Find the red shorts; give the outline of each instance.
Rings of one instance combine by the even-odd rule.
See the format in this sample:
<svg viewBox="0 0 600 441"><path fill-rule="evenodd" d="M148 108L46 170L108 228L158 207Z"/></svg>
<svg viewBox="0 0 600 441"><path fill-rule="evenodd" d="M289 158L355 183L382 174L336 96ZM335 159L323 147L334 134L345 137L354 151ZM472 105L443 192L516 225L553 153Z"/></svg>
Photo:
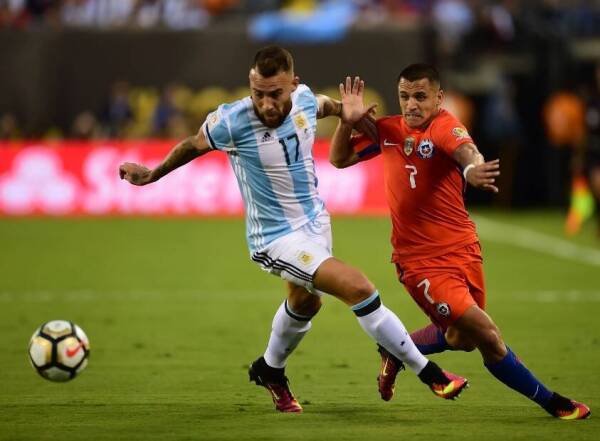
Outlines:
<svg viewBox="0 0 600 441"><path fill-rule="evenodd" d="M451 325L467 311L474 304L485 310L485 291L480 244L474 243L445 255L427 259L396 264L396 268L399 279L419 306L429 317L433 323L445 331Z"/></svg>

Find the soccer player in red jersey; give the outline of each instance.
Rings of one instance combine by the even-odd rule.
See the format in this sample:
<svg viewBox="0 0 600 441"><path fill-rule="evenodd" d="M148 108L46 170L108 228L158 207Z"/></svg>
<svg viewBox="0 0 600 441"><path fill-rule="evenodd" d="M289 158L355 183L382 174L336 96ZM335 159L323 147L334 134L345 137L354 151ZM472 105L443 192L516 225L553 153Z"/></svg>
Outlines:
<svg viewBox="0 0 600 441"><path fill-rule="evenodd" d="M591 414L586 405L564 397L544 386L505 344L498 328L485 310L485 291L480 244L475 227L465 208L463 194L467 184L496 193L495 179L499 174L499 160L485 161L466 129L455 117L441 107L443 96L438 72L432 65L414 64L405 68L398 77L398 92L402 115L385 117L370 123L363 118L367 110L363 102L364 82L357 77L353 81L348 77L345 84L340 84L343 107L343 115L332 140L330 160L337 168L344 168L379 155L383 158L386 197L392 216L392 261L396 267L398 277L417 304L428 316L433 324L410 334L421 353L428 354L449 350L480 351L486 368L499 380L534 401L552 415L562 419L583 419ZM403 368L402 363L381 346L382 366L378 380L380 394L385 401L392 399L396 374ZM359 124L366 135L352 137L353 128Z"/></svg>

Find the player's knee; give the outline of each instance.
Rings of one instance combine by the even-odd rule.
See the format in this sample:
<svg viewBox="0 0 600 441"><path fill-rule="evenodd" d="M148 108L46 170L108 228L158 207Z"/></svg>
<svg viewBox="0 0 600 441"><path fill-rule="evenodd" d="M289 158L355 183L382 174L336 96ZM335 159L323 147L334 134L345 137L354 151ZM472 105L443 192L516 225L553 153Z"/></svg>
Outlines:
<svg viewBox="0 0 600 441"><path fill-rule="evenodd" d="M452 349L453 350L468 352L474 351L477 347L475 343L470 339L466 338L463 334L456 332L447 332L445 337L447 342Z"/></svg>
<svg viewBox="0 0 600 441"><path fill-rule="evenodd" d="M349 283L348 291L350 299L353 304L357 304L365 300L371 296L375 292L376 288L365 276L361 274L360 277L357 277Z"/></svg>
<svg viewBox="0 0 600 441"><path fill-rule="evenodd" d="M475 344L471 342L467 342L469 343L464 343L460 346L462 347L457 348L458 350L466 352L472 352L477 348Z"/></svg>
<svg viewBox="0 0 600 441"><path fill-rule="evenodd" d="M479 334L478 339L479 347L488 351L498 352L504 347L502 339L499 330L496 326L491 326L483 330Z"/></svg>
<svg viewBox="0 0 600 441"><path fill-rule="evenodd" d="M322 305L321 299L318 295L311 294L300 299L293 307L295 312L302 315L307 316L312 316L316 314L320 309Z"/></svg>
<svg viewBox="0 0 600 441"><path fill-rule="evenodd" d="M461 340L456 340L452 342L448 342L452 349L454 350L466 352L471 352L478 348L477 347L476 344L471 341Z"/></svg>
<svg viewBox="0 0 600 441"><path fill-rule="evenodd" d="M288 306L297 314L305 316L313 316L318 312L322 304L320 296L309 292L303 288L298 287L291 290L288 296Z"/></svg>

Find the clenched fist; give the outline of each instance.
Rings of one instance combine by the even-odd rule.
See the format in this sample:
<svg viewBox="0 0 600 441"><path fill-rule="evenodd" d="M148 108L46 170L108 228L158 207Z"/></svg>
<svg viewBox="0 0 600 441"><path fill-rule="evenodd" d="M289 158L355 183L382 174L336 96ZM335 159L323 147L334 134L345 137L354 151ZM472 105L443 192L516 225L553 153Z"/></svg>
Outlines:
<svg viewBox="0 0 600 441"><path fill-rule="evenodd" d="M139 164L127 162L120 165L119 170L119 175L121 179L124 179L134 185L141 186L151 183L153 180L151 174L151 170L144 166Z"/></svg>

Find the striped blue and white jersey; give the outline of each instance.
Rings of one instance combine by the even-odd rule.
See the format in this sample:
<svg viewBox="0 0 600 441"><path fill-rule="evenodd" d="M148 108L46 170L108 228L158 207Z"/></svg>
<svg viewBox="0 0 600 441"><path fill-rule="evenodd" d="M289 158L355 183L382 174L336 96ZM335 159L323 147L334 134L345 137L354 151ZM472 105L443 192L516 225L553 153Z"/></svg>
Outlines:
<svg viewBox="0 0 600 441"><path fill-rule="evenodd" d="M317 191L317 180L312 150L314 142L317 120L317 100L312 91L305 85L299 85L292 95L292 109L279 128L266 127L255 114L251 98L247 97L232 103L219 106L217 110L208 115L202 129L212 148L227 153L239 186L245 204L247 241L251 254L262 249L272 241L301 227L325 211L324 204Z"/></svg>

